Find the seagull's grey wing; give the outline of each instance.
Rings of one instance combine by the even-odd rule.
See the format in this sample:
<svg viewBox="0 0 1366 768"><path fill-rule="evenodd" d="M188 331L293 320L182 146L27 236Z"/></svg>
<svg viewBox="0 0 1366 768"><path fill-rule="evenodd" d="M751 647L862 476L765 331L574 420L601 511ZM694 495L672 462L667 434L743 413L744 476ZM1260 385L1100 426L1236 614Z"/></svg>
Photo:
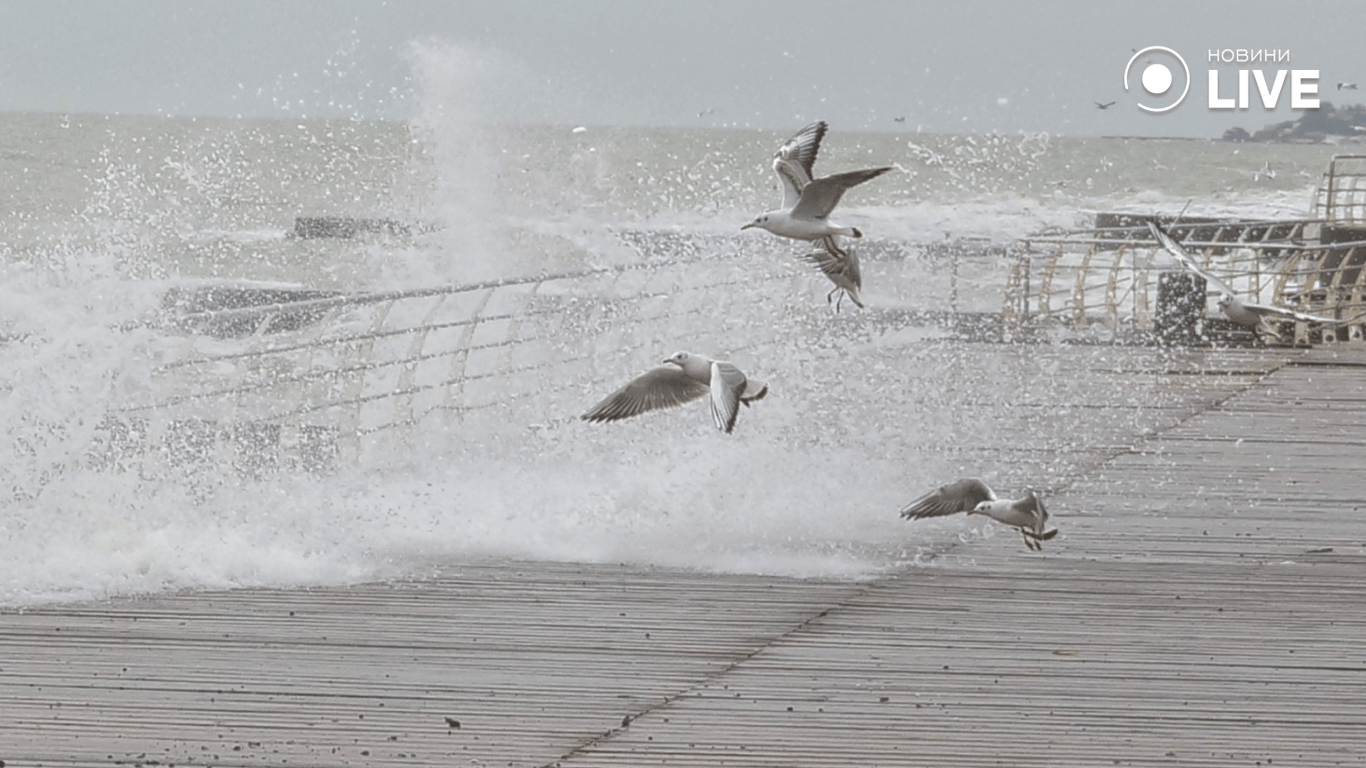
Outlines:
<svg viewBox="0 0 1366 768"><path fill-rule="evenodd" d="M1353 321L1350 320L1341 320L1312 315L1285 308L1259 304L1243 303L1243 307L1264 318L1270 315L1306 322L1323 324L1340 325Z"/></svg>
<svg viewBox="0 0 1366 768"><path fill-rule="evenodd" d="M773 168L783 186L783 209L790 209L797 204L802 191L814 178L813 166L822 140L828 125L823 121L816 121L806 126L785 142L774 155Z"/></svg>
<svg viewBox="0 0 1366 768"><path fill-rule="evenodd" d="M712 415L717 428L727 433L731 432L737 419L741 398L746 390L747 383L745 375L731 363L715 361L711 365L710 399Z"/></svg>
<svg viewBox="0 0 1366 768"><path fill-rule="evenodd" d="M996 498L994 492L978 478L966 478L944 486L909 503L900 512L901 516L910 519L949 515L954 513L970 511L983 501L990 501Z"/></svg>
<svg viewBox="0 0 1366 768"><path fill-rule="evenodd" d="M800 200L791 210L791 216L795 218L824 219L836 207L847 190L892 170L891 166L840 173L814 180L801 191Z"/></svg>
<svg viewBox="0 0 1366 768"><path fill-rule="evenodd" d="M1236 294L1227 284L1200 268L1191 255L1168 233L1153 221L1149 220L1148 225L1151 232L1165 250L1180 262L1187 269L1202 277L1223 294L1231 296Z"/></svg>
<svg viewBox="0 0 1366 768"><path fill-rule="evenodd" d="M649 411L675 407L706 395L710 390L708 386L689 377L678 366L668 365L655 368L637 377L610 395L580 418L593 422L613 421L632 417Z"/></svg>

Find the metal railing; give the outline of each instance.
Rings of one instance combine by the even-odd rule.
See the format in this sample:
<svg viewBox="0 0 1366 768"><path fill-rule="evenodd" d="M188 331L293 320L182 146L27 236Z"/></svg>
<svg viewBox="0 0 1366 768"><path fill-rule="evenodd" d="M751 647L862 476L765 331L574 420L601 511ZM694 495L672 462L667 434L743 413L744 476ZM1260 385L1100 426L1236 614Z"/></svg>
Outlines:
<svg viewBox="0 0 1366 768"><path fill-rule="evenodd" d="M167 335L145 397L110 414L95 461L114 467L132 454L171 465L199 461L227 462L249 471L285 467L314 468L391 449L390 440L408 440L414 426L441 431L460 430L534 400L529 409L547 420L572 421L627 373L638 372L681 348L728 356L771 342L788 315L829 311L812 288L825 279L805 266L775 258L697 258L684 261L654 259L638 263L469 284L357 294L181 314L167 318ZM216 338L202 332L206 326L253 329L241 338ZM280 323L284 316L309 318L309 323Z"/></svg>
<svg viewBox="0 0 1366 768"><path fill-rule="evenodd" d="M1366 227L1366 155L1335 155L1330 163L1314 196L1311 213L1311 217L1323 219L1336 226L1351 227Z"/></svg>
<svg viewBox="0 0 1366 768"><path fill-rule="evenodd" d="M1074 333L1138 331L1151 327L1156 309L1156 282L1153 272L1180 268L1154 243L1145 225L1044 233L1020 241L1006 287L1003 308L1003 325L1007 333L1023 338L1043 327L1063 327ZM1325 222L1317 220L1227 221L1175 225L1170 230L1211 274L1216 274L1245 301L1269 304L1346 321L1338 328L1324 329L1317 338L1326 342L1363 338L1362 322L1352 322L1366 310L1366 242L1313 242ZM1296 327L1296 342L1311 343L1308 327Z"/></svg>

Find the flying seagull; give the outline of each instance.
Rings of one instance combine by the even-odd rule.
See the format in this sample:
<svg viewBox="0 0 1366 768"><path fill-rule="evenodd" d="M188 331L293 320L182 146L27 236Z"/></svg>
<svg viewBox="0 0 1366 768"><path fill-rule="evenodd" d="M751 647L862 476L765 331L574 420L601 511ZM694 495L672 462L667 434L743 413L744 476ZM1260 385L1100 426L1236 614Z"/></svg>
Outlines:
<svg viewBox="0 0 1366 768"><path fill-rule="evenodd" d="M1358 90L1358 83L1337 82L1337 90Z"/></svg>
<svg viewBox="0 0 1366 768"><path fill-rule="evenodd" d="M1048 513L1041 498L1032 489L1022 498L1014 500L998 500L994 491L978 478L965 478L941 487L911 502L901 509L901 517L911 519L942 516L963 512L970 514L983 514L1020 532L1027 547L1034 550L1041 550L1041 542L1052 539L1059 530L1047 527Z"/></svg>
<svg viewBox="0 0 1366 768"><path fill-rule="evenodd" d="M834 236L826 236L819 241L822 248L803 257L822 271L835 286L827 295L827 304L840 291L839 299L835 301L836 313L840 308L840 303L846 294L860 309L865 307L860 298L861 276L858 257L852 250L840 247Z"/></svg>
<svg viewBox="0 0 1366 768"><path fill-rule="evenodd" d="M1146 222L1154 237L1164 249L1180 262L1185 268L1202 277L1221 295L1216 304L1220 310L1228 319L1251 330L1255 337L1262 330L1278 340L1279 336L1269 324L1269 319L1280 318L1320 324L1341 325L1344 321L1307 314L1289 309L1241 301L1227 284L1198 266L1194 258L1168 233L1151 219Z"/></svg>
<svg viewBox="0 0 1366 768"><path fill-rule="evenodd" d="M635 416L649 411L675 407L710 394L710 408L715 426L729 434L735 425L739 407L761 399L767 394L767 383L748 379L736 366L728 362L712 360L690 352L678 352L663 361L663 365L640 375L610 395L580 418L593 422L615 421Z"/></svg>
<svg viewBox="0 0 1366 768"><path fill-rule="evenodd" d="M1117 102L1114 101L1104 103L1098 102L1094 102L1097 108L1101 110L1105 110L1112 106Z"/></svg>
<svg viewBox="0 0 1366 768"><path fill-rule="evenodd" d="M892 170L891 166L846 172L815 179L812 168L828 125L823 121L817 121L805 127L783 144L774 156L773 169L783 187L782 208L763 213L740 229L756 227L786 238L813 241L832 235L860 238L863 234L856 228L834 224L827 219L847 190Z"/></svg>

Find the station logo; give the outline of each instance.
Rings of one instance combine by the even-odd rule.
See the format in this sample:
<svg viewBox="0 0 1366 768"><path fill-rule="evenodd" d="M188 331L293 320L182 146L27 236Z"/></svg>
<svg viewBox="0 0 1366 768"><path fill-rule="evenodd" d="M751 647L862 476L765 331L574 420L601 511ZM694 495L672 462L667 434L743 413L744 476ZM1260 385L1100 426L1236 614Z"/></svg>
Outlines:
<svg viewBox="0 0 1366 768"><path fill-rule="evenodd" d="M1245 110L1257 103L1268 111L1277 108L1288 92L1291 109L1318 109L1318 70L1250 68L1254 65L1289 65L1290 49L1225 49L1208 50L1207 62L1214 67L1208 70L1207 108L1211 110ZM1138 82L1136 107L1150 113L1163 113L1174 109L1185 100L1191 88L1192 74L1184 58L1173 49L1163 46L1149 46L1135 51L1124 68L1123 84L1126 94L1131 94L1131 83ZM1250 65L1230 71L1229 66Z"/></svg>
<svg viewBox="0 0 1366 768"><path fill-rule="evenodd" d="M1130 76L1135 64L1141 58L1145 59L1140 65L1141 73L1137 76L1146 95L1136 104L1139 108L1152 113L1163 113L1175 108L1184 100L1190 89L1191 75L1185 60L1173 49L1162 46L1150 46L1134 52L1125 67L1123 84L1126 93L1130 92ZM1179 96L1171 98L1174 82L1173 63L1179 65L1183 84ZM1154 102L1149 104L1144 101Z"/></svg>

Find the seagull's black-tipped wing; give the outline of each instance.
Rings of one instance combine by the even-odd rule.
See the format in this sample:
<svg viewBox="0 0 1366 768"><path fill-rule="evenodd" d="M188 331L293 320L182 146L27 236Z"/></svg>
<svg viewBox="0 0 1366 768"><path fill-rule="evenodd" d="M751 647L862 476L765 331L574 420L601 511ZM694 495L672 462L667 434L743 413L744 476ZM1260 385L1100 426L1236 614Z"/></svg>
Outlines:
<svg viewBox="0 0 1366 768"><path fill-rule="evenodd" d="M995 500L995 494L984 482L976 478L966 478L946 485L915 500L903 507L900 513L903 518L914 519L941 516L970 511L983 501Z"/></svg>
<svg viewBox="0 0 1366 768"><path fill-rule="evenodd" d="M711 391L708 386L689 377L678 367L670 365L655 368L639 376L608 396L588 412L582 415L582 419L593 422L613 421L632 417L649 411L675 407L707 395Z"/></svg>
<svg viewBox="0 0 1366 768"><path fill-rule="evenodd" d="M823 121L816 121L804 127L784 143L774 155L774 169L784 187L784 197L783 208L788 209L794 206L804 187L814 179L814 162L819 151L820 144L829 126Z"/></svg>

